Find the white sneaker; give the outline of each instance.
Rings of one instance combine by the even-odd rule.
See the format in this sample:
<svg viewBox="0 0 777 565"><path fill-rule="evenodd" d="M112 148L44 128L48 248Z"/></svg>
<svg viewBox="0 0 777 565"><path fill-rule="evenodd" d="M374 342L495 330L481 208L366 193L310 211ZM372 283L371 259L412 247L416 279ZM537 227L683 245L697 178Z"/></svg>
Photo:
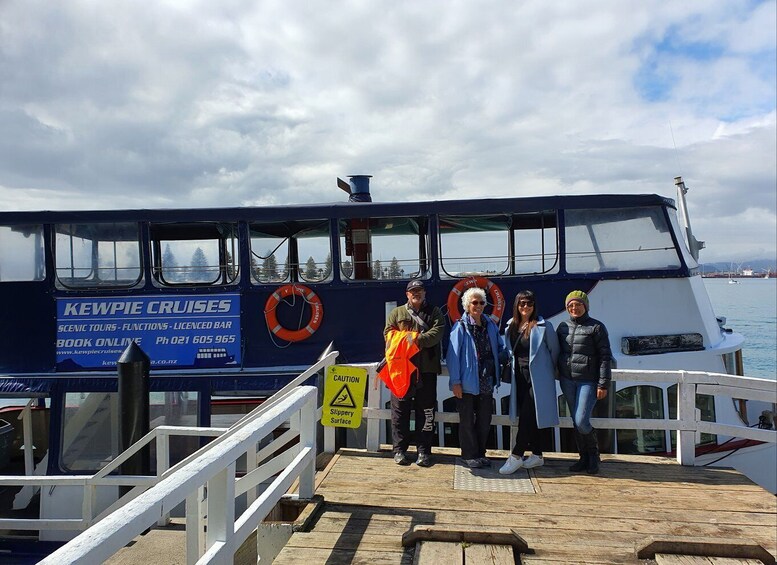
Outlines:
<svg viewBox="0 0 777 565"><path fill-rule="evenodd" d="M538 467L544 465L544 460L542 456L538 456L533 454L523 460L523 467L527 469Z"/></svg>
<svg viewBox="0 0 777 565"><path fill-rule="evenodd" d="M499 473L503 475L508 475L514 473L524 465L524 461L519 457L514 456L516 455L511 454L508 458L503 466L499 469Z"/></svg>

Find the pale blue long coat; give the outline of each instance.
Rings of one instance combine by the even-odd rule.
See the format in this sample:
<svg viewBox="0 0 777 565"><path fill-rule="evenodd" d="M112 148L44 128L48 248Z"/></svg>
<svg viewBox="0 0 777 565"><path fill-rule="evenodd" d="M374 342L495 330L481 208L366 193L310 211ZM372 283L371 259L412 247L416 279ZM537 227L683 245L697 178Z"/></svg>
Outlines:
<svg viewBox="0 0 777 565"><path fill-rule="evenodd" d="M556 365L560 350L557 334L551 323L540 317L537 323L530 333L529 340L529 368L534 394L534 399L538 428L545 428L557 426L559 422L555 383ZM513 353L513 346L508 335L512 319L507 324L503 338L506 348L510 353L511 375L511 388L509 402L509 416L513 421L518 417L518 406L516 382L516 363Z"/></svg>

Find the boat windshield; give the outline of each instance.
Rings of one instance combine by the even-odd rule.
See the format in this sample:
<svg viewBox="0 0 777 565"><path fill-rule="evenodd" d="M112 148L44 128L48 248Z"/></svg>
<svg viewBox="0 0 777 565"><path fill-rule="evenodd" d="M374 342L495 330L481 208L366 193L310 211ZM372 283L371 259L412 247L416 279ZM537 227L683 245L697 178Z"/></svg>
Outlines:
<svg viewBox="0 0 777 565"><path fill-rule="evenodd" d="M656 207L603 209L573 209L565 211L566 227L566 271L572 273L584 273L614 271L630 271L656 269L675 269L682 266L662 207Z"/></svg>

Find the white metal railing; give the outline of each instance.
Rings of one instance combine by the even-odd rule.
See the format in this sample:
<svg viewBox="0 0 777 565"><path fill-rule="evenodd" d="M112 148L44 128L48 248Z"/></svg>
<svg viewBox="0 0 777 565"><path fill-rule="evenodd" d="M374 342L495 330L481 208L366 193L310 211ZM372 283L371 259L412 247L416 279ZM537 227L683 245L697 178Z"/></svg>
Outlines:
<svg viewBox="0 0 777 565"><path fill-rule="evenodd" d="M670 430L677 431L677 443L676 458L682 465L693 465L695 461L695 440L697 431L755 440L770 443L777 443L777 431L751 428L744 424L736 425L703 421L696 407L696 394L730 397L735 399L756 400L777 404L777 383L773 380L697 371L660 371L617 369L612 371L612 380L638 383L678 384L677 419L591 418L592 424L599 429ZM366 447L368 451L378 451L380 443L380 423L384 420L390 420L391 411L381 407L382 390L385 386L379 379L375 379L375 384L368 386L367 406L363 410L363 417L367 422ZM517 422L506 415L493 415L492 426L510 426L512 442L517 431ZM460 419L457 412L436 412L436 422L458 423ZM572 420L568 417L560 417L560 427L572 428ZM371 373L375 374L374 368L378 365L373 363Z"/></svg>
<svg viewBox="0 0 777 565"><path fill-rule="evenodd" d="M33 488L62 485L83 487L83 500L80 518L23 519L0 519L0 529L35 530L89 530L60 549L68 555L60 562L73 562L70 555L80 555L78 563L101 563L105 552L92 547L82 554L86 539L91 539L96 531L106 535L105 547L113 548L108 556L133 539L137 519L143 524L138 533L150 526L143 518L148 517L147 504L163 509L153 520L162 526L169 521L170 510L185 499L187 503L187 562L193 563L202 556L207 561L228 553L230 548L237 549L242 542L235 535L250 535L247 524L256 524L264 518L297 477L300 481L298 497L303 499L312 497L314 465L308 466L309 459L315 460L316 423L321 417L317 388L299 386L336 362L338 351L332 351L304 371L255 409L228 428L160 426L151 431L94 475L38 476L0 476L0 486L19 486ZM227 461L218 472L219 479L211 485L214 477L194 479L200 484L176 503L171 502L181 491L176 488L173 496L167 490L155 488L166 481L175 483L194 468L200 468L214 450L220 453L250 432L252 439L239 455L246 454L246 475L235 479L235 458L230 464L227 457L216 457L215 461ZM152 442L156 442L156 476L111 475L126 461ZM175 436L216 437L212 441L170 468L170 438ZM102 512L97 513L95 507L97 488L107 486L133 487ZM129 522L129 504L144 505L141 514L133 518L132 527L118 529L101 525L104 520ZM237 521L234 516L234 504L227 504L225 496L231 493L233 497L246 494L249 508ZM257 450L257 441L285 422L289 421L289 428L267 445ZM303 409L284 411L292 396L296 398L303 389L307 395ZM325 428L325 447L334 452L334 428ZM257 492L257 486L278 475L260 498ZM290 449L273 455L298 437L297 453ZM274 414L279 411L285 415L278 426ZM205 537L206 511L211 521ZM231 540L222 540L230 532Z"/></svg>
<svg viewBox="0 0 777 565"><path fill-rule="evenodd" d="M318 388L309 386L300 386L270 403L267 407L261 406L221 435L209 446L175 467L158 483L123 506L120 512L113 512L40 562L51 565L61 563L100 564L180 504L186 501L186 535L187 563L231 562L234 553L285 494L295 480L299 479L298 498L309 499L313 496L316 447L316 421ZM243 514L235 517L235 497L256 489L257 485L277 474L265 491L249 503ZM239 479L235 475L236 462L245 453L249 459L269 458ZM288 421L290 429L257 452L257 444ZM269 457L296 437L300 441L274 457Z"/></svg>
<svg viewBox="0 0 777 565"><path fill-rule="evenodd" d="M16 519L12 518L0 518L0 529L33 530L83 530L112 511L152 486L169 473L169 445L170 437L179 436L189 436L210 437L220 435L227 428L199 428L168 426L159 426L147 434L126 451L94 475L76 475L40 476L36 475L16 476L8 476L0 475L0 486L19 486L33 488L63 486L75 486L83 488L84 493L81 518ZM108 475L129 458L152 441L156 442L157 456L157 476L119 475ZM95 515L94 500L97 487L117 486L134 487L127 494L98 515Z"/></svg>

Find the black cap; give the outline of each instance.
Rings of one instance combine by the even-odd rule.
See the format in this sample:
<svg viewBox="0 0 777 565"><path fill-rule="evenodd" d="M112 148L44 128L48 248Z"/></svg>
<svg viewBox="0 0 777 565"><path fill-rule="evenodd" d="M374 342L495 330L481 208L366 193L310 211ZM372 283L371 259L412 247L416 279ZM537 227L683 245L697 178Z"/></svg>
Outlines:
<svg viewBox="0 0 777 565"><path fill-rule="evenodd" d="M425 288L423 281L416 279L415 280L411 280L407 285L406 287L406 291L410 291L416 289L424 290Z"/></svg>

